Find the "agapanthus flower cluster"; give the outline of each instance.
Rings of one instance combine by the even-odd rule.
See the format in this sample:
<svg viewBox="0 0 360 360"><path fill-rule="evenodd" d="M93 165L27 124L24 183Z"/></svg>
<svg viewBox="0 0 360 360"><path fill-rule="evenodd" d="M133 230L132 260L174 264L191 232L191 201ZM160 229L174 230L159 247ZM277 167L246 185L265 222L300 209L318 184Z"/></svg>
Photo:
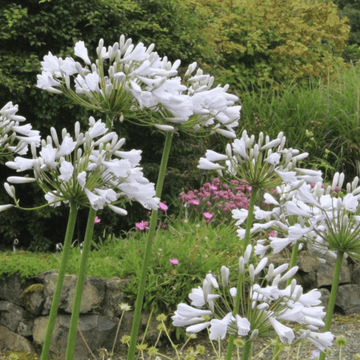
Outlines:
<svg viewBox="0 0 360 360"><path fill-rule="evenodd" d="M211 182L207 182L198 190L191 190L186 193L184 192L180 195L179 199L184 204L186 212L185 215L190 216L200 214L210 213L216 218L223 220L229 218L232 209L247 209L249 204L249 198L251 191L251 186L246 185L246 181L230 180L228 184L222 183L219 178L215 178Z"/></svg>
<svg viewBox="0 0 360 360"><path fill-rule="evenodd" d="M121 35L119 41L106 48L102 38L96 50L97 58L95 62L90 59L88 51L83 41L76 42L74 49L74 55L82 59L83 64L70 57L64 59L54 56L49 52L41 63L42 67L42 74L38 76L37 86L42 89L56 93L63 93L74 101L88 108L105 111L110 118L117 117L135 122L156 127L164 131L172 131L176 128L186 132L203 131L207 128L228 137L235 137L233 128L238 125L241 106L235 104L239 97L227 93L228 86L223 87L219 86L213 88L214 78L199 69L193 74L197 66L196 61L190 65L185 75L186 83L182 82L177 70L180 65L180 60L176 60L173 64L166 57L162 58L154 51L154 43L147 48L140 42L135 46L130 38L126 40L124 35ZM142 110L133 116L130 114L137 110Z"/></svg>
<svg viewBox="0 0 360 360"><path fill-rule="evenodd" d="M271 236L267 239L259 239L255 248L255 253L261 257L271 250L275 253L279 253L288 246L292 246L299 242L300 248L305 244L310 251L320 256L329 255L336 258L336 251L342 251L355 258L360 258L360 244L358 240L360 233L360 217L358 217L360 189L358 185L359 180L356 176L353 182L346 185L346 190L339 191L342 187L344 179L344 174L336 173L331 185L326 186L321 181L314 184L301 183L303 179L299 179L291 184L277 187L277 195L266 193L263 199L274 207L267 211L256 207L254 211L255 219L262 222L255 222L252 226L251 233L255 234L270 229L275 229L275 236ZM247 216L246 211L233 210L233 217L238 219L237 226L241 224ZM237 233L241 239L244 235L245 230L240 228Z"/></svg>
<svg viewBox="0 0 360 360"><path fill-rule="evenodd" d="M314 344L319 350L324 351L331 347L334 336L330 332L318 333L319 329L325 325L322 319L326 316L320 301L321 293L315 289L305 294L301 286L296 284L296 279L292 280L290 285L282 289L281 285L294 276L299 268L295 267L285 272L289 264L284 264L276 268L271 263L267 268L267 274L261 282L260 277L267 265L268 259L264 258L255 266L249 262L253 248L249 244L244 255L239 260L239 270L242 281L242 293L245 294L245 287L250 289L248 297L243 296L241 300L240 313L233 313L233 307L237 293L237 288L232 286L230 280L230 270L224 265L221 269L221 281L220 286L214 275L210 273L206 276L202 286L192 290L189 296L191 306L184 303L179 304L175 313L172 318L174 326L185 327L187 332L196 333L208 327L210 340L225 339L228 334L235 334L246 337L246 341L252 341L259 337L266 337L271 332L276 332L283 344L287 344L306 339ZM249 279L250 283L245 283L245 279ZM290 324L295 324L294 328Z"/></svg>
<svg viewBox="0 0 360 360"><path fill-rule="evenodd" d="M264 137L263 133L259 133L259 138L256 143L254 134L250 138L245 130L244 130L240 139L235 139L233 143L226 146L226 154L221 154L208 149L204 158L200 158L198 168L208 170L218 170L221 175L225 172L233 178L246 181L248 185L262 189L273 189L284 181L289 182L296 173L291 170L295 167L297 162L307 157L307 153L300 154L298 149L285 148L286 138L281 131L275 140L271 140L268 136Z"/></svg>
<svg viewBox="0 0 360 360"><path fill-rule="evenodd" d="M0 111L0 156L6 156L12 153L15 153L21 155L25 155L28 150L28 145L32 142L34 142L35 146L39 146L40 142L40 135L39 131L33 130L31 124L21 125L20 124L27 120L26 118L17 114L18 109L18 105L13 105L13 102L8 102Z"/></svg>
<svg viewBox="0 0 360 360"><path fill-rule="evenodd" d="M37 182L45 193L45 198L50 206L58 206L62 203L75 202L77 206L90 206L96 210L102 209L106 206L120 215L126 215L126 210L114 205L122 204L126 201L136 201L142 204L147 209L158 209L159 199L155 197L154 184L149 182L144 176L139 165L141 150L121 151L125 139L119 139L115 132L111 132L101 120L96 121L92 116L89 121L89 128L85 133L81 132L79 123L75 123L75 137L71 136L66 129L62 129L62 139L60 140L55 129L51 127L51 135L41 141L41 149L38 154L35 147L31 145L32 159L17 156L13 161L6 162L7 166L20 172L29 170L33 172L33 177L12 176L8 178L5 188L9 195L14 198L17 207L20 202L16 199L14 187L8 184Z"/></svg>

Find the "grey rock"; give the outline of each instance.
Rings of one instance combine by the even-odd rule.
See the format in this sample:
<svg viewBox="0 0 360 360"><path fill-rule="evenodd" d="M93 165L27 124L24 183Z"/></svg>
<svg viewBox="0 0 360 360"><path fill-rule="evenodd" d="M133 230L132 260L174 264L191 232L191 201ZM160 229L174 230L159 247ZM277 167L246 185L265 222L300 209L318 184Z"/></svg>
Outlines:
<svg viewBox="0 0 360 360"><path fill-rule="evenodd" d="M320 287L325 286L332 285L334 271L335 265L336 260L332 259L330 260L329 260L325 263L321 263L318 268L317 273L317 282L316 287ZM340 274L339 284L350 283L351 279L350 271L346 259L344 259L343 262L341 269Z"/></svg>
<svg viewBox="0 0 360 360"><path fill-rule="evenodd" d="M42 284L34 284L26 288L20 296L20 300L23 307L28 311L34 315L40 315L42 311L45 300L44 293L44 285Z"/></svg>
<svg viewBox="0 0 360 360"><path fill-rule="evenodd" d="M19 335L0 325L0 338L4 344L5 347L11 350L25 352L31 354L35 354L35 350L33 346L30 342L30 341Z"/></svg>
<svg viewBox="0 0 360 360"><path fill-rule="evenodd" d="M25 290L24 289L35 282L28 280L22 282L20 276L18 273L10 275L6 275L0 279L0 299L1 299L13 302L14 304L21 305L20 298L21 293Z"/></svg>
<svg viewBox="0 0 360 360"><path fill-rule="evenodd" d="M308 250L306 250L299 252L299 253L297 261L297 264L302 272L308 273L315 272L319 266L320 265L320 261L316 257L311 255Z"/></svg>
<svg viewBox="0 0 360 360"><path fill-rule="evenodd" d="M33 320L33 316L27 311L21 307L11 302L7 301L0 301L0 325L5 327L11 331L20 333L23 336L30 336L32 333Z"/></svg>
<svg viewBox="0 0 360 360"><path fill-rule="evenodd" d="M335 305L341 308L345 315L352 314L360 311L360 286L352 284L345 285L339 286L337 295Z"/></svg>
<svg viewBox="0 0 360 360"><path fill-rule="evenodd" d="M122 312L118 304L124 303L124 294L123 290L128 284L129 280L126 280L116 277L105 280L106 282L105 289L106 287L105 296L105 300L103 306L104 314L110 316L120 316Z"/></svg>
<svg viewBox="0 0 360 360"><path fill-rule="evenodd" d="M80 310L80 313L85 314L83 313L102 314L101 306L105 296L105 283L104 279L92 277L93 278L85 278L84 283L82 299ZM76 275L66 275L64 281L61 294L59 309L71 314L74 297L76 287L77 277ZM52 299L54 292L57 278L57 274L52 273L45 276L44 283L44 292L45 300L44 309L42 313L44 315L48 315L51 305Z"/></svg>
<svg viewBox="0 0 360 360"><path fill-rule="evenodd" d="M352 265L351 274L351 279L352 283L359 285L360 285L360 263L359 263Z"/></svg>
<svg viewBox="0 0 360 360"><path fill-rule="evenodd" d="M81 315L79 319L79 329L84 337L87 344L95 355L99 349L103 347L111 350L115 336L118 322L118 318L111 318L106 316L94 315ZM54 329L52 343L50 349L52 360L61 360L65 359L68 333L70 326L71 315L61 315L57 317ZM48 317L39 317L36 318L33 330L33 339L36 344L41 345L44 341ZM74 358L78 360L88 360L91 355L82 337L78 332L75 343L75 354ZM119 336L120 338L125 334L121 329ZM118 350L119 343L116 348Z"/></svg>
<svg viewBox="0 0 360 360"><path fill-rule="evenodd" d="M55 270L48 270L50 271L46 271L37 275L33 278L36 283L39 283L44 284L45 280L45 277L48 275L53 274L57 274L57 271Z"/></svg>

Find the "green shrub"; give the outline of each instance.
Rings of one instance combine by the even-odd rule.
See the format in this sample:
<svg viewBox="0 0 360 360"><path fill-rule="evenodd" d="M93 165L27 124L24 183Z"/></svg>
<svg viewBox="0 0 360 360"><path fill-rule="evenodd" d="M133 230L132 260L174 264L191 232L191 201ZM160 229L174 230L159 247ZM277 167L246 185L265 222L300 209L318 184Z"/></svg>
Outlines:
<svg viewBox="0 0 360 360"><path fill-rule="evenodd" d="M210 44L214 44L221 55L223 65L227 80L235 87L241 81L247 84L251 82L259 84L264 83L279 82L311 77L336 78L337 74L336 67L342 63L341 54L349 35L350 28L347 24L347 18L340 19L337 13L337 8L333 3L320 0L309 1L305 0L284 1L280 0L247 0L237 1L223 0L219 1L209 0L202 0L197 3L198 11L202 13L208 24L203 33Z"/></svg>

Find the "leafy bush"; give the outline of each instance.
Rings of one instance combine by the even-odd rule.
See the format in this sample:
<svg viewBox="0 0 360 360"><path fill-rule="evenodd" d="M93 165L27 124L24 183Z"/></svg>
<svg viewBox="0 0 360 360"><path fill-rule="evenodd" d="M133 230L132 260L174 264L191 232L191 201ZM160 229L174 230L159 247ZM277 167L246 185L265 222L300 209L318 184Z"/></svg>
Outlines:
<svg viewBox="0 0 360 360"><path fill-rule="evenodd" d="M203 0L198 2L197 9L207 20L207 25L203 33L210 44L214 44L218 52L222 54L221 63L225 70L227 80L236 87L239 82L243 82L247 85L251 82L259 84L306 78L310 77L337 78L336 66L342 63L341 54L349 35L350 28L347 24L347 18L340 19L337 13L337 7L331 2L319 0L310 1L304 0L283 1L279 0L245 0L236 2L227 0L216 1L212 0Z"/></svg>

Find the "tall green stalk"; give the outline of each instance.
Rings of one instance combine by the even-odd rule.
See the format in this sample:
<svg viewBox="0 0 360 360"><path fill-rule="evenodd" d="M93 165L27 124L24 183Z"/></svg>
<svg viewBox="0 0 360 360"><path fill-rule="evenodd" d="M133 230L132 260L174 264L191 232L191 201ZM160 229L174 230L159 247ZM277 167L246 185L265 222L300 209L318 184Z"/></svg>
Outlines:
<svg viewBox="0 0 360 360"><path fill-rule="evenodd" d="M327 309L326 321L325 322L324 332L326 332L330 330L331 323L335 306L336 297L338 288L339 281L342 264L344 255L344 252L338 252L333 276L333 280L331 290L329 301ZM320 360L325 360L325 353L321 352L320 356Z"/></svg>
<svg viewBox="0 0 360 360"><path fill-rule="evenodd" d="M96 210L90 207L86 229L85 237L83 246L83 250L81 258L80 268L78 274L75 292L69 331L68 337L68 341L66 353L66 360L72 360L73 358L75 347L75 342L77 334L77 329L80 309L83 290L83 285L85 277L87 264L88 259L90 252L91 241L93 236L94 222L96 214Z"/></svg>
<svg viewBox="0 0 360 360"><path fill-rule="evenodd" d="M243 243L243 248L241 254L243 257L250 238L250 232L252 225L254 208L257 196L258 188L253 186L252 188L250 200L248 210L248 216L246 221L246 225L245 236ZM237 284L237 291L234 308L233 313L234 318L239 311L242 291L241 292L242 283L242 274L239 273ZM229 336L228 350L227 353L226 360L232 360L232 354L233 346L235 335L233 334ZM246 357L243 356L243 360L247 360L248 356ZM250 348L246 351L249 352Z"/></svg>
<svg viewBox="0 0 360 360"><path fill-rule="evenodd" d="M54 328L61 296L61 292L65 276L66 268L67 263L69 258L71 244L73 237L78 210L76 202L70 201L70 208L66 232L62 254L62 258L55 287L53 298L52 302L48 321L46 329L46 333L42 349L41 360L48 360L49 352Z"/></svg>
<svg viewBox="0 0 360 360"><path fill-rule="evenodd" d="M158 216L158 210L153 210L151 215L149 231L144 256L141 275L139 283L137 298L135 304L135 311L132 326L131 337L127 360L134 360L138 332L142 310L143 300L147 275L149 260L150 262L152 243L154 238ZM166 134L164 147L158 177L156 188L156 196L161 198L162 190L167 167L167 164L170 152L173 133L167 132Z"/></svg>

